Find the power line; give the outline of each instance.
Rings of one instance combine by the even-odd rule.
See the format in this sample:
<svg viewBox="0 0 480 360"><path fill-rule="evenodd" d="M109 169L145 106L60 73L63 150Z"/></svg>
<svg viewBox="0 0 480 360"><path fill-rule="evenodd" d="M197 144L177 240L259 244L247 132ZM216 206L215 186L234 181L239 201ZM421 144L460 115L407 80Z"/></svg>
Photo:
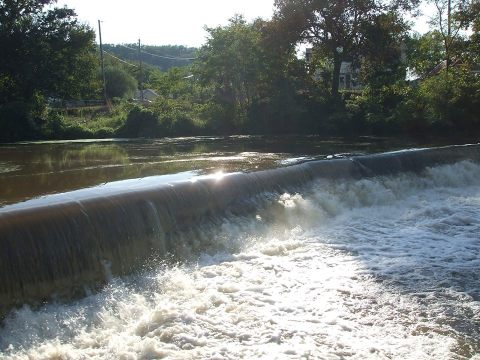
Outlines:
<svg viewBox="0 0 480 360"><path fill-rule="evenodd" d="M195 58L185 58L170 56L168 55L164 56L151 53L142 50L142 53L152 56L164 59L173 60L191 61L197 59ZM139 50L130 47L123 44L119 45L121 46L132 51L137 51Z"/></svg>
<svg viewBox="0 0 480 360"><path fill-rule="evenodd" d="M104 50L103 51L104 53L117 60L123 63L133 67L138 67L138 65L133 64L126 61L120 58L119 58L112 54Z"/></svg>

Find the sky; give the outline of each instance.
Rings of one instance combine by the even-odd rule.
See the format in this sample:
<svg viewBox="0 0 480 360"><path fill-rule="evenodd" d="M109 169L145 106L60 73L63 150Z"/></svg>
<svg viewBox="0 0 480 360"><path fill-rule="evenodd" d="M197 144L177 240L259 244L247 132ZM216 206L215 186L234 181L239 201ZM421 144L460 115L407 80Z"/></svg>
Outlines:
<svg viewBox="0 0 480 360"><path fill-rule="evenodd" d="M183 45L197 47L205 43L205 38L207 34L204 30L204 26L213 27L227 24L229 19L235 14L243 14L248 21L260 17L267 19L272 17L274 0L137 0L133 1L119 0L59 0L57 6L65 5L76 10L79 19L88 24L97 31L98 25L98 20L102 20L102 42L107 43L136 43L140 38L143 45Z"/></svg>
<svg viewBox="0 0 480 360"><path fill-rule="evenodd" d="M119 0L59 0L57 6L65 5L76 10L79 19L96 30L98 39L98 20L102 20L102 39L103 43L117 44L122 43L136 43L140 38L143 45L181 45L198 47L205 43L207 33L203 26L213 27L227 24L229 19L235 14L243 14L247 20L252 20L258 17L269 19L273 15L274 0L137 0L133 1ZM415 30L423 32L428 30L424 19L418 21Z"/></svg>

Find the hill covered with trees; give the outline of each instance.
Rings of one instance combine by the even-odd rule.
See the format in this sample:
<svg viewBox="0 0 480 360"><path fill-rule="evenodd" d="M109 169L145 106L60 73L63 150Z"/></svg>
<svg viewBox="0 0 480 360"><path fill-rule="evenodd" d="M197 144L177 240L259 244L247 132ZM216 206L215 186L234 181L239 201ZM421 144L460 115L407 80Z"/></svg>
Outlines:
<svg viewBox="0 0 480 360"><path fill-rule="evenodd" d="M181 46L182 45L165 45L161 46L145 45L141 47L141 58L144 63L163 71L167 71L174 67L181 67L191 65L196 56L197 48ZM133 63L139 63L139 59L138 44L124 44L120 45L108 44L102 45L107 55L112 54L121 59Z"/></svg>

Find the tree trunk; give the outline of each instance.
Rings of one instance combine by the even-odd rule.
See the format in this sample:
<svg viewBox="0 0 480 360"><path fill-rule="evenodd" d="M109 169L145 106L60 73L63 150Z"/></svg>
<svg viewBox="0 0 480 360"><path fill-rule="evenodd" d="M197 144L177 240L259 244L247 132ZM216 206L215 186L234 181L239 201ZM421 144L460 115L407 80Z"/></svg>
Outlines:
<svg viewBox="0 0 480 360"><path fill-rule="evenodd" d="M332 83L332 87L331 89L332 97L337 98L339 93L339 81L340 77L341 59L340 55L335 49L334 52L333 56L334 64L333 74Z"/></svg>

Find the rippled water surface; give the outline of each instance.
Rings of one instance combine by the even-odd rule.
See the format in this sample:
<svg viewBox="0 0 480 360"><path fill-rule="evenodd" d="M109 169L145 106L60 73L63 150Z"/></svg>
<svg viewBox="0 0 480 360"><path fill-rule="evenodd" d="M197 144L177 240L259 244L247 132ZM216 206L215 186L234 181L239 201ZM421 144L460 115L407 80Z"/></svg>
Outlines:
<svg viewBox="0 0 480 360"><path fill-rule="evenodd" d="M36 310L25 307L11 314L0 330L0 357L14 359L351 359L480 359L480 166L469 161L428 169L422 175L400 174L395 176L337 182L320 180L296 193L267 196L258 200L257 210L250 215L225 217L183 236L209 238L211 245L182 263L159 262L146 267L144 271L130 277L113 279L107 288L82 300L67 304L51 304Z"/></svg>
<svg viewBox="0 0 480 360"><path fill-rule="evenodd" d="M175 175L175 179L187 179L194 176L210 174L220 171L227 172L252 171L289 165L303 161L337 155L360 154L411 147L413 144L403 143L397 144L389 139L371 138L362 138L354 141L338 139L323 139L312 136L269 137L255 136L234 136L232 137L204 137L151 140L137 140L75 141L11 144L0 145L0 206L54 193L60 193L120 180L141 178L152 176ZM171 177L155 181L173 181Z"/></svg>

